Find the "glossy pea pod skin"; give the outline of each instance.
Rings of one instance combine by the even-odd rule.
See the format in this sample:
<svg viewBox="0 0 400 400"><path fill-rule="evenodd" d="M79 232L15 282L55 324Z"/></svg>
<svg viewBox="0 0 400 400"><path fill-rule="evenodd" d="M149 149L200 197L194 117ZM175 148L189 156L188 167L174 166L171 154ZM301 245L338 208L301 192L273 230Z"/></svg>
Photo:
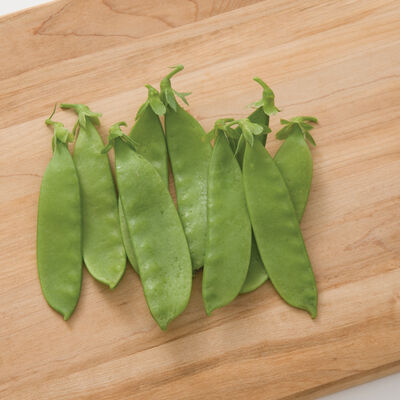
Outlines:
<svg viewBox="0 0 400 400"><path fill-rule="evenodd" d="M273 285L283 299L292 306L305 310L310 313L311 317L315 319L317 312L317 290L314 276L300 229L295 209L291 200L289 192L280 172L273 160L261 142L255 140L253 146L247 143L243 163L243 176L247 205L252 225L260 255L269 277Z"/></svg>
<svg viewBox="0 0 400 400"><path fill-rule="evenodd" d="M165 330L170 322L178 316L186 307L190 297L192 281L192 270L189 250L179 217L172 199L165 184L157 171L150 162L140 155L136 153L118 127L117 123L110 131L110 140L114 136L116 170L118 186L130 236L134 249L141 281L143 286L145 297L151 313L161 329Z"/></svg>
<svg viewBox="0 0 400 400"><path fill-rule="evenodd" d="M104 145L94 125L99 123L98 118L99 114L91 112L87 106L78 104L74 105L62 104L62 108L71 108L78 113L79 132L74 149L73 157L79 180L81 194L83 231L83 256L86 267L94 278L112 289L116 287L125 272L126 264L126 254L122 239L119 217L117 195L107 154L101 153Z"/></svg>
<svg viewBox="0 0 400 400"><path fill-rule="evenodd" d="M37 260L39 279L43 294L48 304L63 316L65 321L70 318L76 307L80 296L82 277L81 221L81 209L79 183L75 167L68 149L67 131L62 124L47 120L46 124L53 124L55 128L55 133L53 141L53 157L49 163L42 180L40 191L37 225Z"/></svg>
<svg viewBox="0 0 400 400"><path fill-rule="evenodd" d="M202 127L194 117L175 102L174 109L166 100L167 104L165 115L165 133L170 161L175 185L178 210L188 243L194 271L201 268L204 264L207 230L207 189L208 169L212 148ZM166 93L171 90L169 78L161 82L161 94L166 98L170 98ZM175 69L169 76L177 72Z"/></svg>
<svg viewBox="0 0 400 400"><path fill-rule="evenodd" d="M206 253L203 273L202 294L206 311L209 316L214 309L228 305L240 292L246 277L250 259L251 243L251 226L247 209L243 186L241 169L233 153L228 140L224 133L220 131L217 135L210 163L208 182L208 229Z"/></svg>
<svg viewBox="0 0 400 400"><path fill-rule="evenodd" d="M147 85L149 95L147 100L141 107L136 117L136 121L129 134L135 143L136 152L148 160L156 169L167 188L169 187L168 173L168 153L163 130L159 116L165 111L165 107L160 100L158 91L149 85ZM138 273L138 268L133 246L130 240L121 201L120 198L118 202L120 219L121 231L126 253L129 261L134 270Z"/></svg>

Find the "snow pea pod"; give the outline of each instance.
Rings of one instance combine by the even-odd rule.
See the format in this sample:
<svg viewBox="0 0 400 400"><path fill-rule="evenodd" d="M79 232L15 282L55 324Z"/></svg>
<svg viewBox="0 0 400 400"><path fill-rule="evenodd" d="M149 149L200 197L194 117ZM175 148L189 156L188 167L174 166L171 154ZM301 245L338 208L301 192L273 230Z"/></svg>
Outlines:
<svg viewBox="0 0 400 400"><path fill-rule="evenodd" d="M306 206L311 185L312 175L312 158L310 150L306 142L305 132L313 128L305 122L317 122L317 119L313 117L296 117L288 121L282 120L286 126L276 134L277 138L282 140L286 139L277 152L274 157L274 161L279 169L288 189L299 223L300 223ZM252 258L249 267L248 275L240 293L246 293L254 290L267 280L267 274L260 257L255 241L252 250ZM315 141L311 138L310 142L315 146Z"/></svg>
<svg viewBox="0 0 400 400"><path fill-rule="evenodd" d="M167 188L169 184L168 177L168 156L165 138L159 116L164 114L166 110L165 106L160 98L159 92L150 85L146 85L148 92L148 99L139 109L136 116L136 122L132 128L129 135L135 143L136 152L145 158L156 168ZM138 272L137 263L135 257L133 245L130 240L121 202L119 198L119 210L121 230L123 241L128 259L135 271Z"/></svg>
<svg viewBox="0 0 400 400"><path fill-rule="evenodd" d="M65 320L69 319L76 307L80 296L82 276L81 223L81 210L79 184L75 167L68 149L68 142L73 142L73 137L61 123L52 121L51 117L46 121L46 125L52 125L54 129L53 144L53 156L47 167L41 183L38 212L37 229L37 261L39 278L43 294L47 302L53 309L62 314Z"/></svg>
<svg viewBox="0 0 400 400"><path fill-rule="evenodd" d="M161 329L165 330L170 322L184 310L189 300L192 282L192 270L188 246L179 217L172 199L165 184L152 164L134 150L135 145L132 139L121 132L120 125L127 125L122 122L111 126L109 137L109 143L103 151L107 151L114 145L117 182L121 200L136 258L146 300L152 315Z"/></svg>
<svg viewBox="0 0 400 400"><path fill-rule="evenodd" d="M308 124L311 122L318 123L317 119L313 117L300 117L293 118L289 121L285 120L280 120L284 127L275 135L279 140L285 140L275 155L274 161L280 171L289 191L299 222L301 221L307 202L311 186L313 165L311 152L307 143L308 140L315 147L315 142L309 132L314 127Z"/></svg>
<svg viewBox="0 0 400 400"><path fill-rule="evenodd" d="M81 194L83 231L83 256L86 267L92 276L97 280L107 285L112 289L116 287L125 272L126 262L126 256L122 239L118 211L117 197L109 161L107 155L101 153L104 145L94 125L100 125L99 118L100 114L92 112L86 105L78 104L61 104L62 109L73 109L78 115L78 122L79 132L74 148L73 158L76 168L79 180Z"/></svg>
<svg viewBox="0 0 400 400"><path fill-rule="evenodd" d="M194 271L201 268L204 263L207 229L207 185L209 161L211 157L212 148L202 127L194 117L177 104L175 95L179 96L186 102L185 96L189 93L178 93L171 88L170 78L183 69L183 66L178 66L160 82L161 96L166 106L165 121L165 132L169 156L174 179L179 213L188 243Z"/></svg>
<svg viewBox="0 0 400 400"><path fill-rule="evenodd" d="M273 285L283 299L292 306L308 311L313 319L317 316L317 292L315 280L298 222L297 216L286 185L278 168L261 142L255 140L251 141L247 139L243 165L243 178L247 205L255 237L262 261Z"/></svg>
<svg viewBox="0 0 400 400"><path fill-rule="evenodd" d="M135 143L136 152L148 160L157 170L166 186L168 187L168 160L167 147L163 130L159 116L165 114L166 108L161 100L159 92L150 85L146 85L148 92L148 99L139 109L136 118L136 122L132 128L129 135Z"/></svg>
<svg viewBox="0 0 400 400"><path fill-rule="evenodd" d="M249 115L248 120L251 122L256 123L264 127L264 131L260 134L255 136L255 140L259 140L265 147L268 132L269 134L269 120L270 116L276 113L280 110L275 106L274 101L275 97L273 92L266 83L259 78L254 78L254 80L262 86L263 90L262 99L252 105L257 107L255 111ZM264 283L269 278L262 263L255 240L254 235L252 235L252 246L250 262L246 279L240 292L241 294L250 292L256 289ZM241 130L239 126L233 131L233 144L236 156L241 167L242 167L245 148L245 140L241 139Z"/></svg>
<svg viewBox="0 0 400 400"><path fill-rule="evenodd" d="M229 304L239 293L246 278L250 260L251 242L251 227L244 194L241 169L233 153L225 132L219 127L221 121L217 121L215 127L215 142L209 167L208 188L208 198L207 219L208 223L207 242L202 284L202 292L205 308L208 315L215 309Z"/></svg>

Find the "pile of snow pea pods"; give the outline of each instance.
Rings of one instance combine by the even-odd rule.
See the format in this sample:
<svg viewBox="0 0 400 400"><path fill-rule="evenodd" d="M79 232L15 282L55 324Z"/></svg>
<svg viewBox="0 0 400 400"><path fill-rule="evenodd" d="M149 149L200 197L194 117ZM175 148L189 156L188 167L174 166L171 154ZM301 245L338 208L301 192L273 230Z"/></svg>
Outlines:
<svg viewBox="0 0 400 400"><path fill-rule="evenodd" d="M151 315L163 331L186 307L190 298L193 276L202 267L202 296L207 314L232 302L239 294L251 292L269 280L283 300L292 306L307 311L314 319L317 314L317 291L315 279L299 225L307 203L312 177L312 159L309 144L316 145L309 131L317 121L315 117L303 116L281 121L282 127L275 135L283 142L273 158L266 148L270 117L278 112L273 91L259 78L253 78L262 87L262 99L252 104L254 111L245 119L222 118L216 121L212 130L207 134L197 120L178 103L179 99L187 104L186 96L191 93L179 93L172 87L171 78L184 68L179 64L160 83L160 91L147 84L148 98L138 110L135 123L128 136L122 132L126 122L115 123L109 130L108 143L104 144L97 130L101 115L80 104L61 104L61 108L74 111L78 117L71 133L62 123L53 121L54 112L45 122L54 130L52 142L53 155L43 177L40 191L37 228L37 262L40 283L46 302L67 320L75 310L80 296L83 262L92 277L113 289L124 276L127 259L140 278ZM176 206L169 192L169 163L171 168L176 194ZM107 154L112 148L115 154L115 182ZM72 156L69 147L70 142L73 146Z"/></svg>

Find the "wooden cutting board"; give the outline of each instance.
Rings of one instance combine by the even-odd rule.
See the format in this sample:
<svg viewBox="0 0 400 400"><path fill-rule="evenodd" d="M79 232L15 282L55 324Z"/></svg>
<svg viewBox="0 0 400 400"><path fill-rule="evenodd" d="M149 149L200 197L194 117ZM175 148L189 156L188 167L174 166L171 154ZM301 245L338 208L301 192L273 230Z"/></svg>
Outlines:
<svg viewBox="0 0 400 400"><path fill-rule="evenodd" d="M400 11L398 1L180 0L167 1L65 0L0 18L0 189L0 399L105 399L269 399L309 399L400 370ZM301 226L316 276L320 295L318 319L312 321L305 312L290 308L278 296L269 283L206 318L201 299L201 274L195 278L191 301L185 312L162 333L147 310L139 279L129 266L121 283L113 292L93 280L85 270L81 299L74 315L67 323L47 305L41 293L36 271L35 238L37 205L40 182L51 155L51 132L44 124L55 102L82 102L103 113L101 133L105 139L109 125L122 119L132 125L138 106L146 99L145 83L157 84L170 65L183 63L186 69L173 80L177 90L191 91L190 110L208 130L216 118L247 115L246 105L260 97L260 88L251 78L259 75L273 88L283 119L300 114L318 116L321 125L313 132L318 145L313 150L315 170L309 203ZM76 116L59 110L54 117L72 128ZM270 134L269 149L274 154L279 144ZM272 119L272 130L278 130L279 117Z"/></svg>

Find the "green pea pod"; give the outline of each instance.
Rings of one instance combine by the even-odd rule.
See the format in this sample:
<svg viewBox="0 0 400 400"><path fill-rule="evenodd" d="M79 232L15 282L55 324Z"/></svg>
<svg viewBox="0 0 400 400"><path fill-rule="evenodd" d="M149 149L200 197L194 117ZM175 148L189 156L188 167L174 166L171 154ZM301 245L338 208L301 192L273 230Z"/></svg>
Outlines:
<svg viewBox="0 0 400 400"><path fill-rule="evenodd" d="M159 92L150 85L145 85L148 89L148 99L139 110L136 122L132 128L129 135L135 143L136 152L148 160L157 170L166 186L168 187L168 156L164 133L159 116L164 114L166 109L160 98Z"/></svg>
<svg viewBox="0 0 400 400"><path fill-rule="evenodd" d="M165 185L159 174L152 164L134 150L134 143L131 138L123 134L120 127L126 123L117 123L110 128L109 145L102 151L107 151L114 145L116 172L119 192L136 258L146 300L152 315L161 329L165 330L170 322L175 318L186 308L190 296L192 280L192 270L189 250L180 220L172 199Z"/></svg>
<svg viewBox="0 0 400 400"><path fill-rule="evenodd" d="M277 152L274 157L274 161L279 169L288 189L299 223L301 221L307 202L312 180L312 158L310 150L306 142L306 138L299 123L297 122L291 125L287 135L281 139L286 139ZM267 280L267 274L261 260L255 243L253 243L252 256L246 281L240 293L246 293L254 290ZM307 122L317 122L316 119ZM311 118L309 117L295 117L298 118ZM279 131L276 137L280 138Z"/></svg>
<svg viewBox="0 0 400 400"><path fill-rule="evenodd" d="M40 191L37 226L37 261L39 278L43 294L49 305L63 316L65 320L69 319L76 307L80 296L82 277L81 221L81 209L79 183L75 167L68 149L68 142L73 140L72 135L65 129L61 123L51 121L51 116L45 123L54 127L53 148L53 156L48 165L42 180Z"/></svg>
<svg viewBox="0 0 400 400"><path fill-rule="evenodd" d="M121 234L118 211L117 197L109 161L107 155L102 153L104 145L94 125L100 125L99 118L100 114L92 112L86 105L78 104L61 104L62 109L73 109L78 115L79 134L74 147L73 157L79 179L82 203L83 235L83 256L86 267L92 276L97 280L107 285L112 289L116 287L125 272L126 262L126 256Z"/></svg>
<svg viewBox="0 0 400 400"><path fill-rule="evenodd" d="M251 256L247 275L240 292L241 294L248 293L255 290L267 281L268 277L267 273L262 263L254 236L252 233L252 239ZM268 128L269 124L269 115L265 114L263 108L259 107L251 114L250 114L248 118L251 122L259 124ZM237 144L236 156L241 167L242 166L245 148L245 142L244 140ZM267 128L263 134L256 136L256 139L261 141L264 147L267 139L268 130ZM240 135L241 133L240 128L236 128Z"/></svg>
<svg viewBox="0 0 400 400"><path fill-rule="evenodd" d="M255 139L260 141L265 146L269 129L269 123L270 115L272 115L279 111L274 102L275 97L271 89L259 78L253 79L263 87L263 93L262 100L254 104L256 110L248 116L249 121L256 123L264 127L264 132L260 135L255 136ZM242 294L251 292L261 286L268 278L267 272L262 263L253 233L252 238L252 246L251 257L247 276L240 293ZM239 137L236 142L236 156L242 168L245 147L245 140L240 140L241 130L238 126L235 130Z"/></svg>
<svg viewBox="0 0 400 400"><path fill-rule="evenodd" d="M307 202L311 186L313 165L311 152L307 143L307 137L306 132L311 136L308 132L312 127L306 122L318 122L314 117L296 117L289 121L281 120L282 124L286 126L276 134L277 138L286 139L275 155L274 160L284 179L288 188L299 222L301 221ZM314 139L311 144L315 145Z"/></svg>
<svg viewBox="0 0 400 400"><path fill-rule="evenodd" d="M240 291L246 278L250 258L251 246L251 227L244 194L241 169L233 153L225 133L216 128L217 135L210 163L208 182L208 233L202 285L202 293L206 311L208 315L215 309L226 305L236 298Z"/></svg>
<svg viewBox="0 0 400 400"><path fill-rule="evenodd" d="M317 292L315 280L298 222L297 216L286 185L278 168L261 142L255 140L252 145L247 142L245 152L243 166L243 178L247 205L255 237L262 261L273 285L283 299L290 305L308 311L313 319L317 315Z"/></svg>
<svg viewBox="0 0 400 400"><path fill-rule="evenodd" d="M188 243L194 271L201 268L204 264L207 229L207 189L208 167L211 156L212 148L202 127L194 117L176 103L175 94L180 97L186 102L185 97L188 93L178 93L172 89L170 79L173 75L182 70L184 66L178 66L162 80L160 85L162 99L166 105L165 122L165 132L169 156L174 179L179 213Z"/></svg>
<svg viewBox="0 0 400 400"><path fill-rule="evenodd" d="M162 126L158 115L164 114L166 109L160 98L159 92L150 85L145 85L148 89L148 98L144 104L140 107L136 117L137 121L132 128L129 135L135 143L136 152L145 158L156 168L167 188L169 184L168 177L168 157L166 144ZM138 273L137 263L135 257L133 245L130 241L121 202L119 200L119 208L121 231L126 253L129 261L134 270Z"/></svg>

